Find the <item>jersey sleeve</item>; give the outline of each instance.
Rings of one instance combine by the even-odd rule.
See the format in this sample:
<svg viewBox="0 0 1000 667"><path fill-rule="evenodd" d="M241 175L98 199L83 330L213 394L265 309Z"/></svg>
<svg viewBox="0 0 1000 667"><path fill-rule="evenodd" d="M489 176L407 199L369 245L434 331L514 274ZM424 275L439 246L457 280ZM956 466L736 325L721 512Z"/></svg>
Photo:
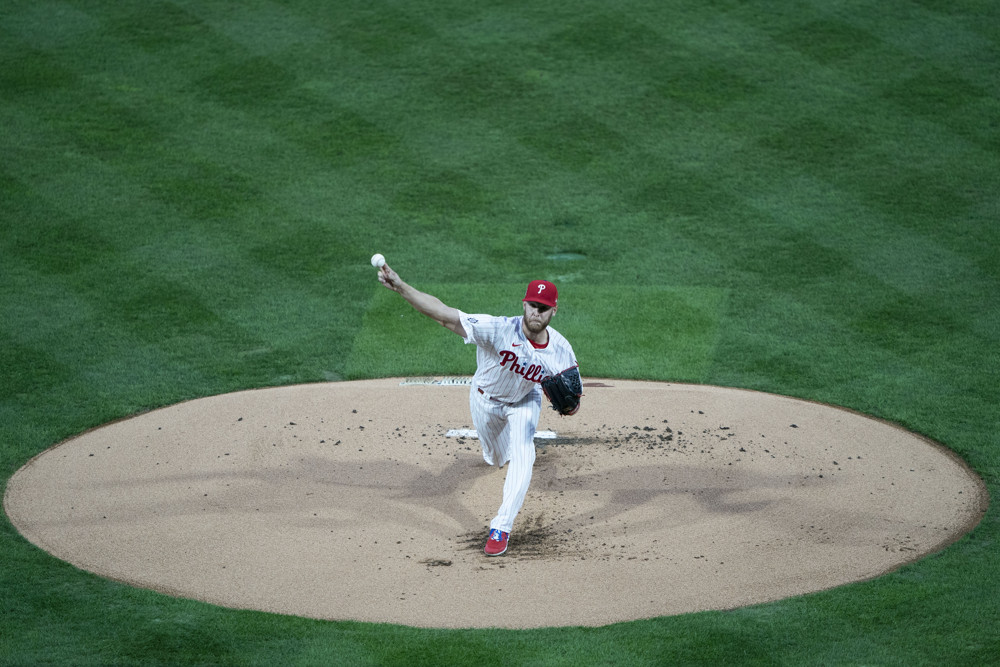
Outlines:
<svg viewBox="0 0 1000 667"><path fill-rule="evenodd" d="M474 344L478 346L493 347L498 327L497 318L490 315L482 314L476 314L470 315L463 312L459 311L459 318L466 335L463 341L467 344Z"/></svg>

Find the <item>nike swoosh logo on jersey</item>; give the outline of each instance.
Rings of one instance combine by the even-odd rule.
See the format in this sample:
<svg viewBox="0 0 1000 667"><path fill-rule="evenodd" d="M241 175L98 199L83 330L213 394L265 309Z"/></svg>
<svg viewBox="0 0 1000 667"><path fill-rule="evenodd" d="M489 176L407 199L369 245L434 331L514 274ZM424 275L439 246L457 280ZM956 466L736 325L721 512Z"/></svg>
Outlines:
<svg viewBox="0 0 1000 667"><path fill-rule="evenodd" d="M521 346L521 344L512 344L512 347L517 347Z"/></svg>

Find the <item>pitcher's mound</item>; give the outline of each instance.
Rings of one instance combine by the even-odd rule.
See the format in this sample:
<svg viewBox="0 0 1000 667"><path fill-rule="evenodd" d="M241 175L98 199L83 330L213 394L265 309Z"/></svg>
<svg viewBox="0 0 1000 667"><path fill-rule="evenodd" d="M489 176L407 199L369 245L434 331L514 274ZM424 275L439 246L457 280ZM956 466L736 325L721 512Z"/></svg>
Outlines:
<svg viewBox="0 0 1000 667"><path fill-rule="evenodd" d="M533 482L505 556L489 559L482 554L488 523L499 505L505 470L485 465L476 439L460 431L471 429L467 385L405 382L397 378L254 390L187 402L94 429L38 455L10 479L3 504L15 526L30 540L60 558L105 577L211 603L313 617L445 627L592 625L763 602L873 577L941 548L969 530L983 514L988 497L980 480L944 449L908 431L843 409L761 393L713 387L609 380L588 383L581 413L564 419L545 409L540 427L556 437L538 440Z"/></svg>

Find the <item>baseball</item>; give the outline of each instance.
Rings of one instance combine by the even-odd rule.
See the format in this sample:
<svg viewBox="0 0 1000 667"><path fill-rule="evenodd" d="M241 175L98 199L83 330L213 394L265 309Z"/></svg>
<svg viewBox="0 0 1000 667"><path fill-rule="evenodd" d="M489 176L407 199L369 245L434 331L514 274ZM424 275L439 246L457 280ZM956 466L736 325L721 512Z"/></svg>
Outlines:
<svg viewBox="0 0 1000 667"><path fill-rule="evenodd" d="M372 256L371 261L372 266L379 270L385 263L385 259L383 255L379 253L377 253Z"/></svg>

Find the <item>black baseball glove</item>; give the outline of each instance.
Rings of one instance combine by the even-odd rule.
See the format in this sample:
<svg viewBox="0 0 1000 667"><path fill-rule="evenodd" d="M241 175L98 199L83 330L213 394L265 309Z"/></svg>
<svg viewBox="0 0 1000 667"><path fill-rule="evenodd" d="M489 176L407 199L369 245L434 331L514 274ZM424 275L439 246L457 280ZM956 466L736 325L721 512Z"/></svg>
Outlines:
<svg viewBox="0 0 1000 667"><path fill-rule="evenodd" d="M578 368L574 366L561 372L554 376L547 376L541 382L541 386L553 409L563 416L573 415L579 410L582 393L582 380Z"/></svg>

